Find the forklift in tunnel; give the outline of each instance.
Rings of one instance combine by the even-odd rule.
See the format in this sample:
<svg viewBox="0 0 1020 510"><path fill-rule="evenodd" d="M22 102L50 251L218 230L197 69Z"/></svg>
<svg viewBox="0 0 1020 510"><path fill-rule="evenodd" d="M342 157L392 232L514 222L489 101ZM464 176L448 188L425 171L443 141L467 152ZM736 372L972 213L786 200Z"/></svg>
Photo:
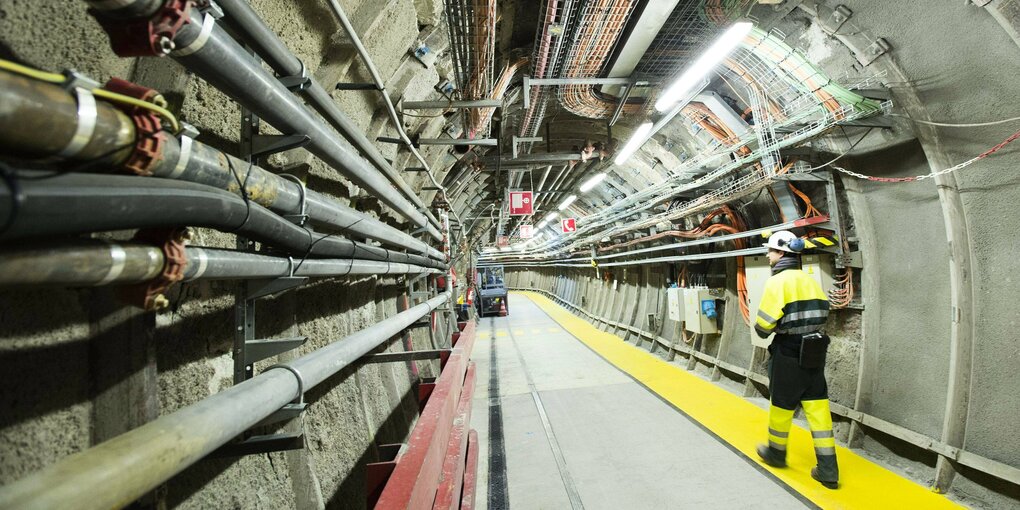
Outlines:
<svg viewBox="0 0 1020 510"><path fill-rule="evenodd" d="M493 316L506 316L508 311L507 288L505 282L505 274L503 265L496 265L477 268L475 279L475 283L477 291L477 299L476 304L478 317Z"/></svg>

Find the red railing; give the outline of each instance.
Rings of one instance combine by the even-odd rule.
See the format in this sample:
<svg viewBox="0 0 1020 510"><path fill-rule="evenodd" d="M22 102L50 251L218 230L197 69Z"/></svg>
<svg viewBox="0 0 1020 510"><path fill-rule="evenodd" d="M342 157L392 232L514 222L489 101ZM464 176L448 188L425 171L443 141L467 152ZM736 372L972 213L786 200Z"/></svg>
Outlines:
<svg viewBox="0 0 1020 510"><path fill-rule="evenodd" d="M419 397L423 403L420 416L402 453L396 452L394 448L381 448L381 453L389 453L394 459L368 465L367 478L370 508L381 510L408 509L450 509L473 508L478 460L477 435L470 427L471 405L475 383L475 365L469 360L475 337L475 324L471 321L458 324L460 331L452 335L453 347L443 361L440 376L434 383L420 383Z"/></svg>

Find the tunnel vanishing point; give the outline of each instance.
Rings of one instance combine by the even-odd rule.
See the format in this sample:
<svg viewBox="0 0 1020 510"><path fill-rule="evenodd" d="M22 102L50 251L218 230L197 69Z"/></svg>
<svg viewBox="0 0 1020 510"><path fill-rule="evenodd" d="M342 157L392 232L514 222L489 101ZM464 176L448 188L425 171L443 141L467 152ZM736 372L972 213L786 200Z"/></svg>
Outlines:
<svg viewBox="0 0 1020 510"><path fill-rule="evenodd" d="M1020 308L1018 304L1020 169L1020 43L1020 0L0 0L0 509L258 509L1020 508Z"/></svg>

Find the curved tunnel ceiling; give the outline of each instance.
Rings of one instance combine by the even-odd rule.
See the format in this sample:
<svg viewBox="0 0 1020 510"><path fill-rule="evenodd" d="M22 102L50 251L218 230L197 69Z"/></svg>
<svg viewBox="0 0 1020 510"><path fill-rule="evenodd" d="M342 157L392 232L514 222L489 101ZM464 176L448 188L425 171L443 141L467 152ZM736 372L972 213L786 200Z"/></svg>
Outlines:
<svg viewBox="0 0 1020 510"><path fill-rule="evenodd" d="M531 251L536 255L562 252L563 246L578 249L608 237L663 226L757 191L792 162L788 157L780 166L780 150L801 146L859 118L881 115L888 106L848 91L783 41L783 32L755 29L712 75L706 89L620 166L611 159L641 122L664 117L650 107L656 96L737 17L735 11L706 13L697 2L678 2L665 20L647 16L664 6L621 2L615 18L586 4L537 27L534 60L566 77L596 77L632 68L631 79L652 82L647 87L633 87L648 99L635 108L632 101L619 112L618 123L610 125L610 119L578 118L577 104L564 103L563 88L595 89L597 85L532 86L530 109L517 104L506 109L503 122L524 132L522 123L542 119L534 133L552 138L538 143L520 143L518 149L538 154L545 152L576 154L589 161L516 166L504 149L501 165L494 165L493 150L482 157L486 167L464 173L460 179L471 179L458 190L474 198L462 202L469 217L495 200L503 209L506 189L531 189L538 193L536 214L532 218L483 221L491 243L497 234L513 236L515 227L522 223L537 223L570 193L579 197L566 212L579 219L579 235L547 241ZM561 46L562 56L555 55L557 37L549 35L551 25L564 31L558 35L576 40L598 29L616 36L614 60L599 59L606 51L593 53L599 72L575 70L577 47ZM587 194L575 191L584 180L601 171L610 176ZM637 194L647 203L629 206L623 198ZM514 142L502 126L504 148ZM542 190L537 186L548 169L550 176ZM613 117L613 111L601 111L594 116ZM626 100L625 88L615 89ZM644 48L644 53L634 53L634 47ZM528 72L544 73L533 66ZM589 60L584 69L594 69Z"/></svg>

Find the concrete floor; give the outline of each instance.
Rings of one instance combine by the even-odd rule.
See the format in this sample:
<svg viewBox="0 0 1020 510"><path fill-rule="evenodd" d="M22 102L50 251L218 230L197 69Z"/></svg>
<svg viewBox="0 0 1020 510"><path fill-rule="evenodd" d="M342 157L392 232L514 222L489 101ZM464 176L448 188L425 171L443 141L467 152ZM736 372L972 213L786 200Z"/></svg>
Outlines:
<svg viewBox="0 0 1020 510"><path fill-rule="evenodd" d="M691 508L805 508L804 504L785 489L664 402L585 347L526 298L513 299L510 317L480 319L479 336L472 358L476 362L478 377L472 420L480 441L479 485L476 502L478 508L550 509Z"/></svg>

